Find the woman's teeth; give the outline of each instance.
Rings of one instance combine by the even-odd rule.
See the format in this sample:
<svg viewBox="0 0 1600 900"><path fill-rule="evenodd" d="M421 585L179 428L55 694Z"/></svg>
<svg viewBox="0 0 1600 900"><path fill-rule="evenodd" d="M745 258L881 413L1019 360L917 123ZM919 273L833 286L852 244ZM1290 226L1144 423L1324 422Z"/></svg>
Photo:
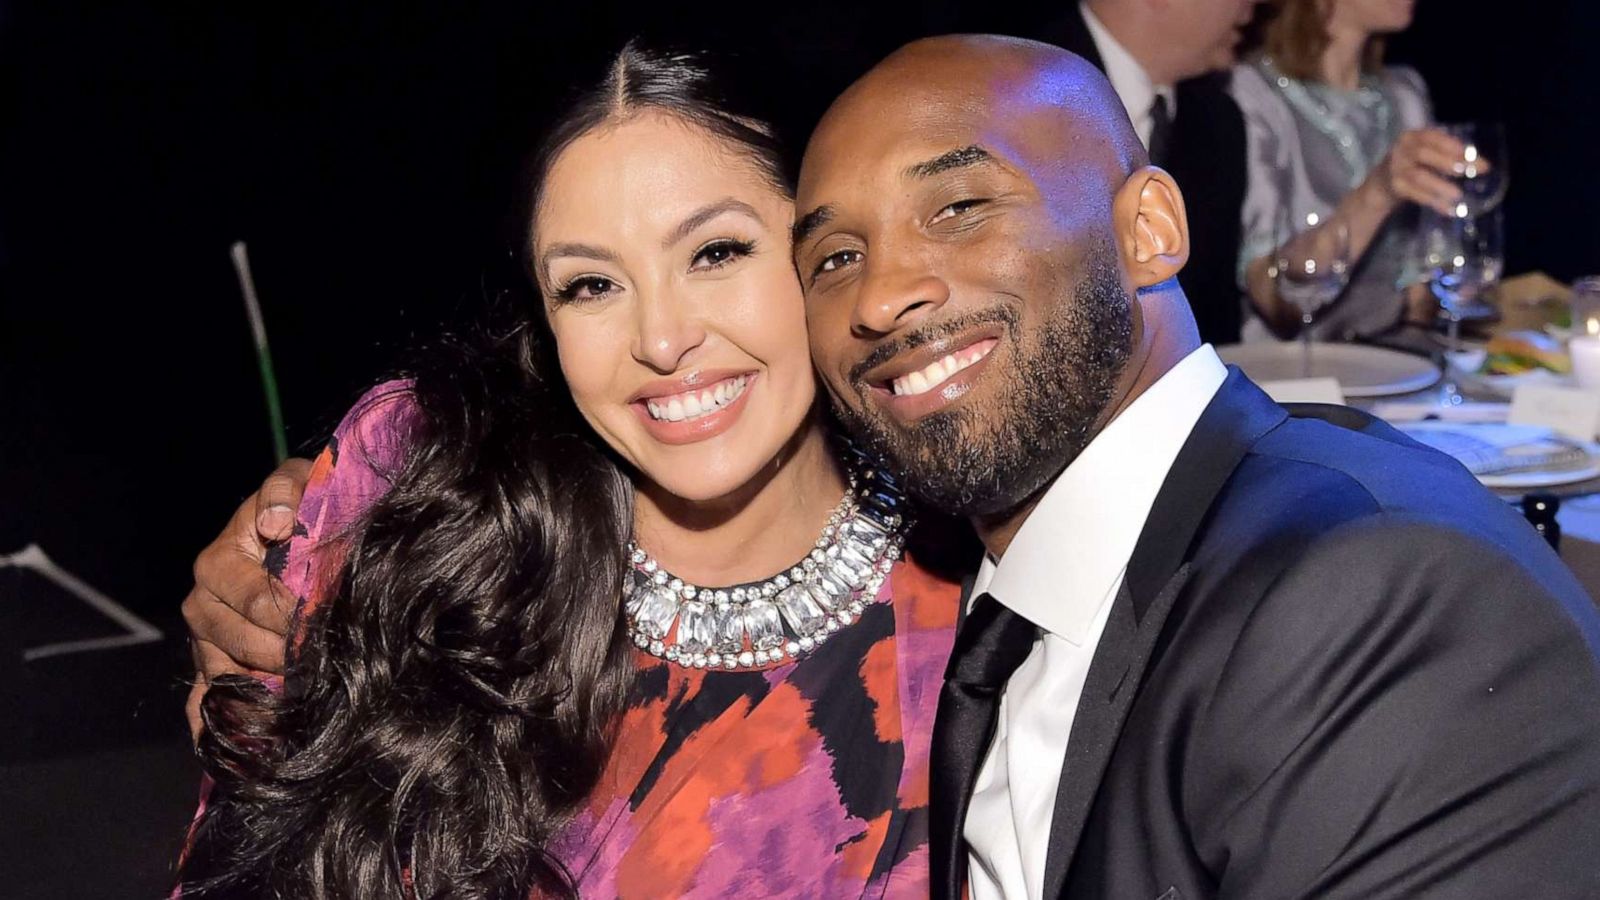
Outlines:
<svg viewBox="0 0 1600 900"><path fill-rule="evenodd" d="M933 389L959 372L981 360L995 347L995 341L983 341L979 345L949 354L922 369L894 379L891 384L893 394L897 396L919 395Z"/></svg>
<svg viewBox="0 0 1600 900"><path fill-rule="evenodd" d="M710 388L646 400L647 410L653 419L674 422L693 420L715 412L733 403L746 390L747 376L741 375L718 382Z"/></svg>

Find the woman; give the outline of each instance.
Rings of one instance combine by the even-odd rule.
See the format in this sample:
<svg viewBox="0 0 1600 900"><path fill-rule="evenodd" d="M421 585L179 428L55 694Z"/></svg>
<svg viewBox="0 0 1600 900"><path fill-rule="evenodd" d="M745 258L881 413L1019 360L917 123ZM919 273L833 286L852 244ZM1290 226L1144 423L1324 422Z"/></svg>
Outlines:
<svg viewBox="0 0 1600 900"><path fill-rule="evenodd" d="M956 614L958 587L899 554L908 527L891 481L836 449L815 386L788 237L793 211L790 182L769 129L718 102L706 73L690 59L629 48L555 126L531 166L522 250L539 299L484 353L468 352L371 391L347 417L316 464L282 574L301 599L286 689L277 697L249 679L215 685L207 696L201 751L215 784L183 865L184 896L524 897L531 893L600 896L926 895L928 740Z"/></svg>
<svg viewBox="0 0 1600 900"><path fill-rule="evenodd" d="M1418 204L1449 214L1462 195L1451 179L1463 162L1464 146L1447 134L1431 127L1426 87L1414 70L1382 66L1383 36L1404 30L1411 22L1413 0L1277 0L1265 30L1263 51L1234 70L1231 88L1247 122L1249 182L1243 213L1240 280L1247 297L1243 340L1295 337L1301 326L1301 311L1280 296L1270 270L1277 245L1295 231L1288 255L1325 259L1338 232L1349 235L1350 284L1312 327L1318 339L1340 340L1374 335L1397 325L1403 314L1402 290L1406 287ZM1424 291L1412 293L1417 315L1432 313Z"/></svg>

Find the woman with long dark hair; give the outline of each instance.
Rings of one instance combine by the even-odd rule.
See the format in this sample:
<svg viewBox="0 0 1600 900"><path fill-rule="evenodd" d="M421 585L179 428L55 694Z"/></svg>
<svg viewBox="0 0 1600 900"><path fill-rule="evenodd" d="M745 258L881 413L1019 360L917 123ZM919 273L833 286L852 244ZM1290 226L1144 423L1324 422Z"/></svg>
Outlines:
<svg viewBox="0 0 1600 900"><path fill-rule="evenodd" d="M348 415L315 465L293 538L273 563L299 600L282 689L245 678L216 679L205 699L199 749L213 783L181 866L183 896L497 898L529 896L925 896L928 738L956 617L958 587L902 553L910 523L891 479L857 458L832 435L809 361L802 294L790 257L792 182L771 129L727 105L697 61L629 46L557 122L530 167L520 251L537 294L481 341L450 340L408 378L376 387Z"/></svg>

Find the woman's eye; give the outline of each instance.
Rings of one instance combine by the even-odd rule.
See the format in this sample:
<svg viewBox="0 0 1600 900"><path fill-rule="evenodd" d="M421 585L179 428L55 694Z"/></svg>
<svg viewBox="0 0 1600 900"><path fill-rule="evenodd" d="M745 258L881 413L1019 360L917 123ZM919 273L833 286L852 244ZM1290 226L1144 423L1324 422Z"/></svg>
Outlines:
<svg viewBox="0 0 1600 900"><path fill-rule="evenodd" d="M599 299L615 290L616 284L610 279L599 276L583 276L569 282L557 292L559 298L564 301L583 301Z"/></svg>
<svg viewBox="0 0 1600 900"><path fill-rule="evenodd" d="M830 255L821 260L812 275L816 276L835 271L848 265L852 265L860 261L862 254L857 250L841 250Z"/></svg>
<svg viewBox="0 0 1600 900"><path fill-rule="evenodd" d="M750 254L754 248L753 243L733 240L719 240L705 246L698 251L692 261L691 270L714 269Z"/></svg>
<svg viewBox="0 0 1600 900"><path fill-rule="evenodd" d="M955 216L960 215L987 202L983 199L965 199L950 204L942 208L930 221L930 225Z"/></svg>

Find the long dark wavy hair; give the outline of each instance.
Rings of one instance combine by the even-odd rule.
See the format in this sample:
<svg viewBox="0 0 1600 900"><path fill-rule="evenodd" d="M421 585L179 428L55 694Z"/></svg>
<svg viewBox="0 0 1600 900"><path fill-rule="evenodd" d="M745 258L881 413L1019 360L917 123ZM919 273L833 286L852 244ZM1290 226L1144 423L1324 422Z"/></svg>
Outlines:
<svg viewBox="0 0 1600 900"><path fill-rule="evenodd" d="M387 493L346 537L346 559L331 597L306 624L281 694L245 678L219 679L205 697L200 756L215 785L179 872L185 899L220 897L303 898L515 898L576 893L570 876L548 849L551 836L592 791L605 765L634 670L619 601L632 513L632 483L578 415L561 375L527 265L542 184L555 157L582 135L647 110L663 111L714 134L751 160L776 189L792 193L791 171L770 128L736 110L695 57L646 50L630 42L597 85L581 93L553 125L525 169L516 241L525 287L509 323L441 341L411 373L414 407L407 459Z"/></svg>

